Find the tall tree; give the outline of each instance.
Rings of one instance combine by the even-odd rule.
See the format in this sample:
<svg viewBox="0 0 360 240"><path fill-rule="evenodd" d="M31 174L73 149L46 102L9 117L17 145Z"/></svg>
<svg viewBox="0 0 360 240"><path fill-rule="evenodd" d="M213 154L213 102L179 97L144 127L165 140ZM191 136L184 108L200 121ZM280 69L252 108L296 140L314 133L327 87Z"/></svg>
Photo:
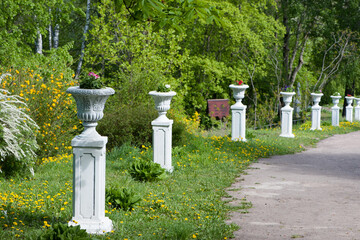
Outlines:
<svg viewBox="0 0 360 240"><path fill-rule="evenodd" d="M91 4L91 0L87 0L86 11L86 20L84 28L83 36L82 40L80 53L80 57L76 71L75 78L77 79L79 76L80 75L83 62L85 50L86 35L88 31L90 23L90 14Z"/></svg>

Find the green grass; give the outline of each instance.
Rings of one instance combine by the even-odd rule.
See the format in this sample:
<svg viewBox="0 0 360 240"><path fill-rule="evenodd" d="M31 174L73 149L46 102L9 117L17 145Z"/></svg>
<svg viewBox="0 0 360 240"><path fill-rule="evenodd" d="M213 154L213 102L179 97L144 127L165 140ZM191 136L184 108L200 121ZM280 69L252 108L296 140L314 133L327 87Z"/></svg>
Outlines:
<svg viewBox="0 0 360 240"><path fill-rule="evenodd" d="M110 205L106 206L107 216L113 220L114 232L95 238L100 239L220 239L231 238L233 232L238 226L225 224L226 220L230 211L245 211L252 204L244 202L238 206L229 206L223 199L231 200L225 191L244 170L253 162L260 158L280 154L287 154L302 151L305 147L314 146L319 140L334 134L341 134L353 131L360 130L360 123L342 123L342 127L323 126L323 131L310 131L311 123L306 123L300 126L295 126L293 132L297 136L293 139L279 138L280 128L261 130L248 130L248 142L232 142L228 136L216 136L206 137L188 134L186 145L173 148L173 160L174 172L164 179L154 182L140 182L133 180L128 171L130 166L133 161L140 158L152 159L152 148L144 146L140 148L125 145L107 153L107 188L125 188L134 192L142 200L130 211L112 209ZM35 177L24 179L0 179L0 239L35 238L53 223L70 221L72 214L72 163L71 156L64 156L56 158L52 158L37 168Z"/></svg>

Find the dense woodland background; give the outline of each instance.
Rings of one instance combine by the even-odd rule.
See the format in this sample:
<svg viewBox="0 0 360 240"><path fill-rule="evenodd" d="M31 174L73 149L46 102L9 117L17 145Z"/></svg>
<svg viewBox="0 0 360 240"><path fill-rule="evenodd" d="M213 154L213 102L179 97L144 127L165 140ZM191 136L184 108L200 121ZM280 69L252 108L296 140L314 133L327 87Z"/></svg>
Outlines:
<svg viewBox="0 0 360 240"><path fill-rule="evenodd" d="M242 80L250 86L246 93L245 103L248 107L248 126L259 127L279 122L278 113L281 87L290 86L300 86L302 108L305 112L310 102L309 94L319 89L325 93L321 103L329 103L331 94L339 91L342 95L359 93L360 60L359 56L360 0L184 0L86 0L26 0L20 1L2 0L0 4L0 67L6 71L10 69L29 69L42 76L42 82L47 83L54 74L62 74L64 79L77 78L90 71L98 73L103 81L118 92L107 102L106 116L99 125L99 132L110 137L113 146L129 141L136 144L150 141L151 133L150 123L156 114L148 92L155 89L159 83L169 83L177 93L170 114L175 121L200 114L201 124L205 127L212 127L213 121L207 116L207 99L233 99L228 86L238 80Z"/></svg>

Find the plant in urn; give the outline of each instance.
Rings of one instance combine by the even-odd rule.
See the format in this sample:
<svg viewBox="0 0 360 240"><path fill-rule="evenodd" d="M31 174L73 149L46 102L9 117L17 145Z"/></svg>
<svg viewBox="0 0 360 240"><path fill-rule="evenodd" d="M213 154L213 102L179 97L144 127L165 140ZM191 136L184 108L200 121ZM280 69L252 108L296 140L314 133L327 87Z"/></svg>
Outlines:
<svg viewBox="0 0 360 240"><path fill-rule="evenodd" d="M103 112L105 103L109 96L114 94L116 92L111 88L102 88L102 85L100 81L100 77L91 71L87 76L83 77L80 82L80 86L77 86L68 88L66 92L72 94L76 102L77 106L77 117L81 120L84 127L84 131L77 137L80 138L95 138L100 136L96 130L97 122L103 118Z"/></svg>

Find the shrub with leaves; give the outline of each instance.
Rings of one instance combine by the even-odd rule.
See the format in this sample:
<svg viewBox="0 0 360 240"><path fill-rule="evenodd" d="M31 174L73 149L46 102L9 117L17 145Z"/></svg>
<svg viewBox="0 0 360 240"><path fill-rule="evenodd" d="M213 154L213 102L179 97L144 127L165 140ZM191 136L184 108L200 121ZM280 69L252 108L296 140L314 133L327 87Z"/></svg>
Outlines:
<svg viewBox="0 0 360 240"><path fill-rule="evenodd" d="M162 179L166 177L165 169L164 169L159 165L161 164L155 163L147 160L141 159L137 160L131 164L129 172L131 176L135 179L139 181L146 181L150 182L155 181Z"/></svg>
<svg viewBox="0 0 360 240"><path fill-rule="evenodd" d="M11 95L10 92L4 89L0 89L0 172L8 176L10 172L16 171L16 168L20 168L24 167L32 172L32 167L34 163L36 155L35 151L39 148L38 147L35 136L33 131L39 128L35 121L32 120L30 116L26 113L27 105L23 102L21 97L16 95ZM0 83L4 77L11 74L3 74L0 78Z"/></svg>
<svg viewBox="0 0 360 240"><path fill-rule="evenodd" d="M100 79L100 76L92 72L90 72L86 75L87 74L82 75L81 79L80 80L80 88L85 89L99 89L103 88L103 85Z"/></svg>
<svg viewBox="0 0 360 240"><path fill-rule="evenodd" d="M72 148L68 147L72 138L81 131L81 125L76 115L76 105L71 95L66 93L66 89L77 84L73 79L69 78L64 73L57 73L56 68L50 76L46 77L36 73L36 70L20 68L18 69L6 69L0 68L0 72L11 73L12 76L5 77L1 83L0 88L8 90L11 94L15 94L22 97L27 106L25 107L27 112L40 128L35 131L36 138L40 149L39 153L39 158L59 155L65 153L70 153Z"/></svg>
<svg viewBox="0 0 360 240"><path fill-rule="evenodd" d="M113 187L109 189L106 189L106 202L111 204L112 209L113 208L120 209L126 210L124 211L132 210L133 207L139 202L140 202L141 198L135 195L135 194L132 190L124 189L126 188L121 189L115 188Z"/></svg>
<svg viewBox="0 0 360 240"><path fill-rule="evenodd" d="M82 229L80 229L80 226L69 226L65 223L55 223L49 228L41 235L36 239L39 240L87 240L91 239L88 235L86 231Z"/></svg>

